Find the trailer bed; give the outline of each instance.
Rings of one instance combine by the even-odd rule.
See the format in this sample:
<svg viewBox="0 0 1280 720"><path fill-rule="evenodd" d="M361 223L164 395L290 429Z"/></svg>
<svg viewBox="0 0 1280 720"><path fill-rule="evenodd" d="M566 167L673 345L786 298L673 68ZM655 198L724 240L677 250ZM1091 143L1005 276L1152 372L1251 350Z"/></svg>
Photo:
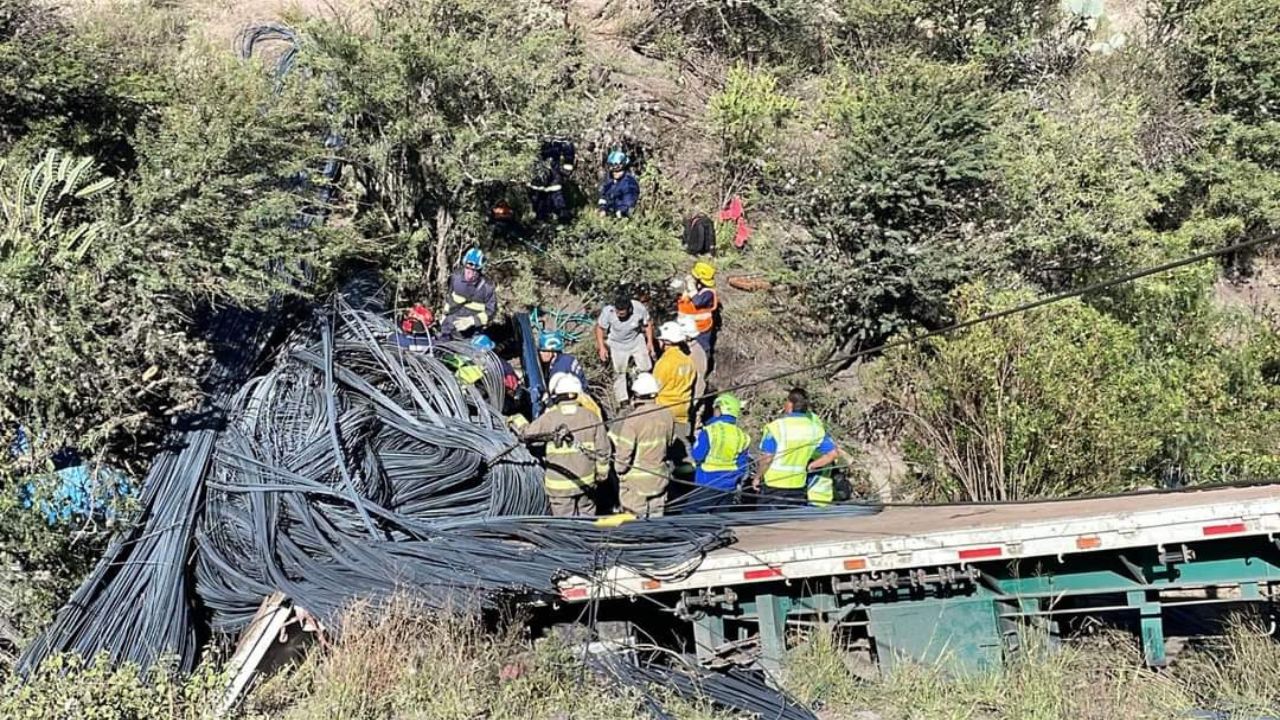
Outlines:
<svg viewBox="0 0 1280 720"><path fill-rule="evenodd" d="M572 602L790 580L1005 561L1014 559L1109 551L1131 547L1172 546L1221 538L1280 533L1280 485L1254 485L1171 492L1156 492L1090 499L983 505L889 506L876 515L856 517L830 515L816 509L814 517L764 525L735 527L736 543L708 555L694 571L678 579L654 579L620 568L609 569L596 578L570 578L561 584L563 601Z"/></svg>

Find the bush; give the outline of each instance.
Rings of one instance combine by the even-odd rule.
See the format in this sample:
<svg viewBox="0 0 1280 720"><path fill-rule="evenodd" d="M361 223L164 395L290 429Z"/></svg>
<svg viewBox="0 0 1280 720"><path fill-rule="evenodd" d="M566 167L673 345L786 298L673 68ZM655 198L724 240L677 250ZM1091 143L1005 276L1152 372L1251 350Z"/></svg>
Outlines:
<svg viewBox="0 0 1280 720"><path fill-rule="evenodd" d="M832 3L801 0L744 0L740 2L726 3L713 0L655 0L650 18L632 31L633 42L673 56L687 56L692 53L719 55L730 59L794 65L798 70L818 67L829 58L829 44L826 29L835 10Z"/></svg>
<svg viewBox="0 0 1280 720"><path fill-rule="evenodd" d="M117 669L105 654L90 660L74 655L59 656L45 662L26 682L13 678L0 686L0 716L14 720L80 720L85 717L97 720L209 720L214 718L228 679L210 668L202 668L191 678L179 682L161 669L143 675L132 665Z"/></svg>
<svg viewBox="0 0 1280 720"><path fill-rule="evenodd" d="M130 168L137 159L130 139L135 128L147 117L147 105L139 101L160 90L161 78L145 73L126 73L121 70L131 49L123 47L94 45L66 24L57 10L31 0L0 0L0 153L13 153L19 144L29 155L39 155L47 147L62 147L81 155L93 155L111 171Z"/></svg>
<svg viewBox="0 0 1280 720"><path fill-rule="evenodd" d="M774 204L787 204L816 241L796 246L789 264L808 280L808 297L817 314L831 318L833 331L845 339L845 347L872 344L915 323L938 324L944 315L946 294L975 271L983 253L978 230L988 203L990 154L988 132L997 99L982 87L980 74L971 66L956 67L912 60L875 75L839 74L830 81L822 114L829 145L820 159L798 158L791 181L773 198Z"/></svg>
<svg viewBox="0 0 1280 720"><path fill-rule="evenodd" d="M1135 361L1139 351L1135 331L1076 301L1066 301L1052 307L981 324L959 334L930 341L927 350L907 350L892 357L887 387L890 400L906 418L905 443L929 484L923 490L930 497L975 501L1012 500L1123 490L1137 483L1160 447L1161 383ZM963 321L1028 298L1024 295L998 295L988 300L982 287L970 287L956 294L957 317Z"/></svg>
<svg viewBox="0 0 1280 720"><path fill-rule="evenodd" d="M1051 292L1117 274L1133 266L1150 228L1147 218L1160 208L1159 177L1144 171L1137 134L1142 120L1136 100L1099 102L1091 89L1077 87L1067 88L1061 101L1046 111L1023 103L995 129L996 185L1008 228L1005 252L1016 269Z"/></svg>
<svg viewBox="0 0 1280 720"><path fill-rule="evenodd" d="M1006 500L1118 491L1164 482L1198 482L1268 476L1280 467L1280 459L1263 429L1272 426L1277 397L1273 370L1266 359L1277 339L1256 325L1228 334L1232 317L1192 311L1159 319L1168 338L1182 333L1181 345L1144 344L1148 327L1133 327L1076 300L980 324L920 348L897 352L889 359L885 385L888 397L905 419L905 443L921 471L925 496L969 500ZM1029 299L1027 295L998 293L988 298L981 287L968 287L956 295L958 318L967 319ZM1192 274L1190 289L1172 291L1167 278L1142 291L1151 301L1163 294L1195 294L1207 288ZM1247 338L1238 345L1222 345L1220 337Z"/></svg>
<svg viewBox="0 0 1280 720"><path fill-rule="evenodd" d="M687 256L683 254L675 226L668 220L652 215L639 215L627 220L600 217L587 211L571 225L558 233L539 262L539 274L581 295L607 301L612 300L614 289L621 284L628 284L642 293L653 296L667 293L669 280L687 273Z"/></svg>
<svg viewBox="0 0 1280 720"><path fill-rule="evenodd" d="M608 104L603 98L588 104L580 87L587 75L576 38L552 6L527 0L502 5L482 0L398 0L374 10L371 29L361 34L333 21L313 21L306 26L308 41L301 61L310 72L325 78L344 128L344 156L355 176L357 227L367 236L407 240L378 247L380 256L421 267L424 285L441 288L463 249L484 234L484 202L495 187L523 188L540 142L547 137L578 137L592 113Z"/></svg>
<svg viewBox="0 0 1280 720"><path fill-rule="evenodd" d="M1188 65L1193 70L1188 77L1188 91L1191 97L1204 101L1213 109L1250 122L1275 119L1280 111L1280 78L1277 74L1280 63L1280 6L1269 0L1209 0L1185 17L1183 45Z"/></svg>
<svg viewBox="0 0 1280 720"><path fill-rule="evenodd" d="M740 64L730 70L722 91L712 97L708 104L708 118L714 131L720 138L720 151L717 159L721 181L721 197L728 197L739 192L751 182L769 173L776 162L772 157L776 152L781 127L798 109L799 101L777 91L777 77L767 72L751 70Z"/></svg>

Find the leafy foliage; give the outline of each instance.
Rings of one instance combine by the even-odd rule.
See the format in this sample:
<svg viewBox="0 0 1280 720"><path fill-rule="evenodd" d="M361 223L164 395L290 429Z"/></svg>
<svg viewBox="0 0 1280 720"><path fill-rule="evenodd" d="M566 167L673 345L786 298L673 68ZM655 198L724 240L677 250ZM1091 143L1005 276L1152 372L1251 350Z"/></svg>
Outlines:
<svg viewBox="0 0 1280 720"><path fill-rule="evenodd" d="M178 681L160 669L145 675L130 665L116 670L105 654L89 661L75 654L56 658L46 663L24 683L15 678L0 686L0 715L17 720L69 720L83 718L98 720L202 720L215 717L221 694L225 691L227 678L207 666L188 679Z"/></svg>
<svg viewBox="0 0 1280 720"><path fill-rule="evenodd" d="M36 154L48 146L60 146L81 154L92 154L110 167L129 166L136 160L129 136L146 114L146 108L134 98L155 91L158 84L153 77L121 75L116 69L120 48L95 46L65 24L56 10L31 0L0 0L0 153L13 152L17 144Z"/></svg>
<svg viewBox="0 0 1280 720"><path fill-rule="evenodd" d="M1250 121L1275 119L1280 111L1280 78L1277 74L1280 63L1280 6L1267 0L1209 0L1185 18L1185 53L1187 61L1195 70L1189 77L1188 89L1193 96L1205 100L1213 109Z"/></svg>
<svg viewBox="0 0 1280 720"><path fill-rule="evenodd" d="M946 498L986 501L1084 494L1144 485L1160 479L1182 482L1269 474L1280 461L1272 442L1256 429L1269 426L1276 389L1269 378L1272 372L1261 359L1276 338L1260 333L1260 345L1208 347L1193 356L1144 347L1137 330L1076 300L982 324L956 336L930 341L928 351L910 350L893 356L885 383L893 402L906 419L906 442L928 481L925 492ZM970 286L957 293L957 317L967 319L1026 300L1026 295L998 293L989 297L981 286ZM1202 320L1221 330L1220 316L1206 314Z"/></svg>
<svg viewBox="0 0 1280 720"><path fill-rule="evenodd" d="M1005 248L1012 263L1026 276L1050 290L1072 287L1132 265L1150 227L1147 220L1161 206L1156 177L1144 170L1137 138L1141 117L1134 102L1102 105L1093 101L1091 89L1068 88L1062 101L1048 112L1024 103L995 131L998 195L1005 208L1008 228Z"/></svg>
<svg viewBox="0 0 1280 720"><path fill-rule="evenodd" d="M808 277L811 297L849 345L874 342L915 322L938 323L946 294L974 270L980 249L976 231L987 201L991 147L988 132L997 100L982 88L979 74L971 67L911 61L878 75L840 74L829 84L822 119L830 124L828 148L817 168L795 167L796 182L779 201L792 203L800 221L817 240L801 247L791 262Z"/></svg>
<svg viewBox="0 0 1280 720"><path fill-rule="evenodd" d="M484 202L494 187L521 186L542 139L557 136L577 137L591 110L575 91L585 78L574 35L565 28L561 17L547 5L523 0L503 5L481 0L401 0L377 9L368 35L353 34L336 22L313 22L305 62L310 71L328 78L335 105L347 130L345 155L357 177L357 226L367 235L398 238L384 252L398 261L407 259L398 251L412 247L415 256L408 260L422 269L423 288L440 287L462 250L484 232L481 220Z"/></svg>
<svg viewBox="0 0 1280 720"><path fill-rule="evenodd" d="M777 151L781 127L799 108L799 101L778 92L778 79L768 72L751 70L740 64L729 71L723 90L711 98L708 105L708 118L714 131L720 138L720 151L717 158L720 168L722 196L726 197L738 191L743 184L768 174L777 163L773 157Z"/></svg>

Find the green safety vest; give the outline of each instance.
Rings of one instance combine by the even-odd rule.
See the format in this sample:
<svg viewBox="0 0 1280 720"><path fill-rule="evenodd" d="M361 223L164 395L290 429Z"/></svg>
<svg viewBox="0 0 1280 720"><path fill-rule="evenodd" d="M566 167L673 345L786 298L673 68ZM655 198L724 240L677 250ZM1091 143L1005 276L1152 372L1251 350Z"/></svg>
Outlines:
<svg viewBox="0 0 1280 720"><path fill-rule="evenodd" d="M727 422L716 422L705 426L703 430L707 433L709 445L708 454L701 464L701 469L706 472L734 471L739 469L738 458L748 447L750 442L748 436L735 424Z"/></svg>
<svg viewBox="0 0 1280 720"><path fill-rule="evenodd" d="M774 438L777 448L769 467L763 478L765 485L777 489L805 489L809 464L826 434L825 429L821 423L809 417L784 417L774 421L767 426L766 433Z"/></svg>

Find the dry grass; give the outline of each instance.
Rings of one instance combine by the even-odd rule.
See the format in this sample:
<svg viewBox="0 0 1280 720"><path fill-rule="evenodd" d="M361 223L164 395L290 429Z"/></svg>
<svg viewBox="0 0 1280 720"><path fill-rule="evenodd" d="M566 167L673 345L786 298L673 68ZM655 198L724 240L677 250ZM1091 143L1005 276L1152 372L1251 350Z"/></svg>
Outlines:
<svg viewBox="0 0 1280 720"><path fill-rule="evenodd" d="M521 625L512 622L509 632L489 633L473 615L433 612L400 598L384 609L358 604L345 616L343 638L330 648L317 649L301 666L276 678L255 693L247 710L250 717L298 720L321 717L359 720L381 718L413 719L528 718L616 718L633 716L638 709L635 700L602 687L563 645L546 641L532 648L520 639Z"/></svg>
<svg viewBox="0 0 1280 720"><path fill-rule="evenodd" d="M847 671L846 662L829 638L820 634L793 656L787 679L800 698L823 705L825 718L876 718L882 720L1160 720L1179 717L1196 702L1188 686L1173 677L1144 668L1137 650L1128 636L1108 635L1054 650L1034 638L1027 638L1027 652L998 673L958 676L947 672L941 665L906 665L870 681L859 681Z"/></svg>

